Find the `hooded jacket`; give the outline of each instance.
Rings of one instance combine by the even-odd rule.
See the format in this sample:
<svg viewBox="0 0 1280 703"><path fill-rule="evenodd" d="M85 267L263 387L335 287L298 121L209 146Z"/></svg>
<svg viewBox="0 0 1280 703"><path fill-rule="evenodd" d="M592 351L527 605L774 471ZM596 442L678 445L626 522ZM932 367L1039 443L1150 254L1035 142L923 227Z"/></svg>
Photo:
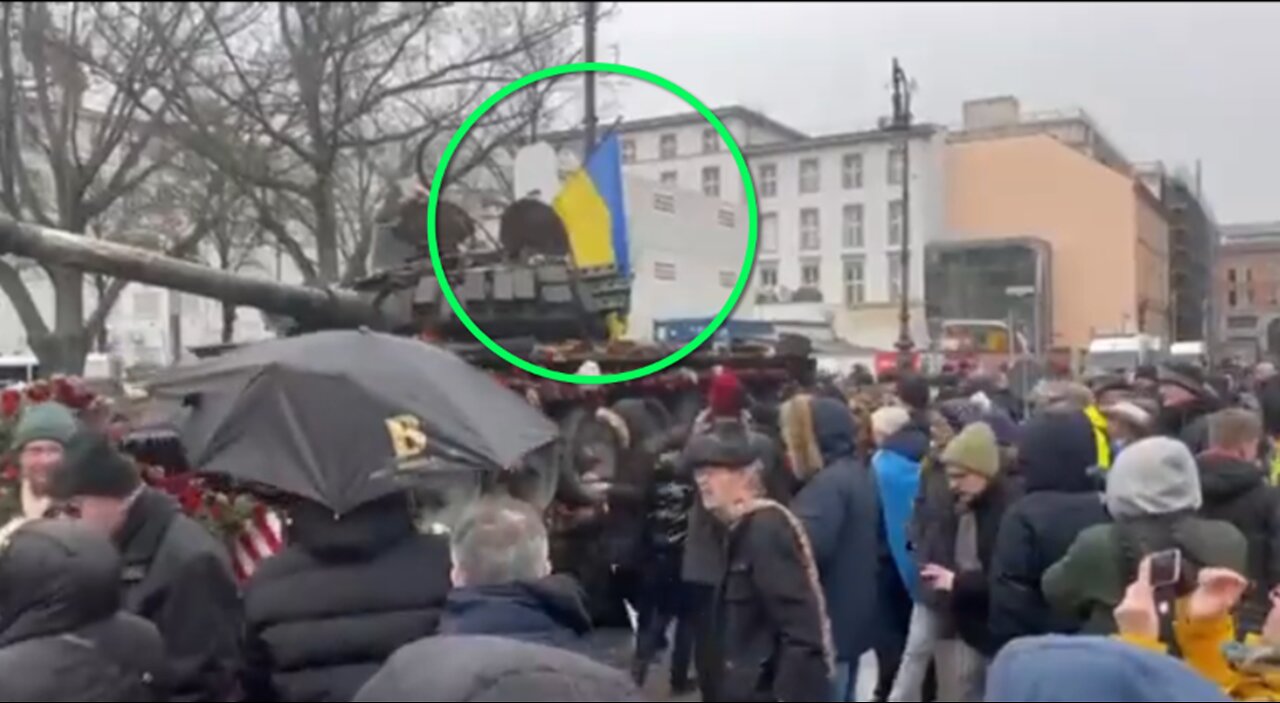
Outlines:
<svg viewBox="0 0 1280 703"><path fill-rule="evenodd" d="M510 639L481 636L440 636L421 640L398 651L353 699L355 703L457 702L470 703L509 701L561 701L567 703L640 703L646 700L625 674L568 651Z"/></svg>
<svg viewBox="0 0 1280 703"><path fill-rule="evenodd" d="M1255 633L1260 631L1271 608L1268 595L1280 584L1280 491L1267 483L1266 475L1260 465L1209 451L1197 458L1204 498L1201 515L1207 519L1231 523L1246 537L1249 547L1247 576L1253 585L1239 608L1239 622L1242 631Z"/></svg>
<svg viewBox="0 0 1280 703"><path fill-rule="evenodd" d="M348 701L399 647L435 633L451 584L449 547L441 537L418 534L404 496L395 496L354 511L340 519L319 505L303 502L290 510L289 547L260 566L245 590L248 637L245 686L246 700L305 702Z"/></svg>
<svg viewBox="0 0 1280 703"><path fill-rule="evenodd" d="M825 467L814 476L795 499L792 510L804 526L811 544L827 602L839 661L854 661L877 642L875 628L878 616L880 512L875 482L869 471L854 459L857 435L851 411L841 402L825 398L812 398L810 407L815 445L820 449Z"/></svg>
<svg viewBox="0 0 1280 703"><path fill-rule="evenodd" d="M922 463L927 456L930 448L929 436L916 425L908 425L887 438L871 459L878 491L882 517L881 534L883 539L882 550L881 569L889 568L896 572L906 592L915 600L919 599L919 569L911 551L911 525L917 499L920 493Z"/></svg>
<svg viewBox="0 0 1280 703"><path fill-rule="evenodd" d="M1018 641L1005 648L989 671L986 701L990 703L1039 703L1105 701L1125 701L1135 703L1211 703L1230 701L1215 685L1176 659L1113 640L1088 637L1041 637Z"/></svg>
<svg viewBox="0 0 1280 703"><path fill-rule="evenodd" d="M1085 529L1108 521L1099 486L1089 471L1096 464L1096 443L1092 424L1082 411L1043 414L1032 419L1021 432L1017 461L1026 494L1009 509L1001 526L992 568L991 626L995 647L1001 647L1014 639L1027 636L1074 632L1080 625L1070 619L1056 618L1041 592L1041 581L1046 571L1065 556L1076 539Z"/></svg>
<svg viewBox="0 0 1280 703"><path fill-rule="evenodd" d="M593 629L583 590L571 576L554 575L543 580L454 589L448 596L438 632L443 635L493 635L584 652L584 637Z"/></svg>
<svg viewBox="0 0 1280 703"><path fill-rule="evenodd" d="M19 528L0 554L0 701L166 701L163 689L164 645L154 625L122 611L119 582L122 565L118 554L108 540L70 522L34 522Z"/></svg>
<svg viewBox="0 0 1280 703"><path fill-rule="evenodd" d="M1195 514L1203 504L1198 467L1184 443L1160 436L1136 442L1119 455L1107 478L1106 501L1113 523L1091 527L1082 532L1064 558L1047 571L1042 583L1046 598L1058 614L1085 622L1085 631L1094 634L1112 634L1116 631L1113 613L1136 574L1141 556L1176 547L1192 567L1218 567L1246 573L1248 546L1243 534L1229 523L1206 520ZM1128 544L1135 539L1151 543Z"/></svg>

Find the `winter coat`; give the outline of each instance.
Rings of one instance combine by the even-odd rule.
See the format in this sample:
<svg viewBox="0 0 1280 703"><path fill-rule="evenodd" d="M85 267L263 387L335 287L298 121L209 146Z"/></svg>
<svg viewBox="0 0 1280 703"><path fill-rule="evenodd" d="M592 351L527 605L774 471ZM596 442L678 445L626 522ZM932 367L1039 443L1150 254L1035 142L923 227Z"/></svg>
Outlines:
<svg viewBox="0 0 1280 703"><path fill-rule="evenodd" d="M912 552L918 569L930 564L946 565L954 562L956 501L949 484L946 473L937 456L945 446L945 442L934 440L933 422L921 416L913 416L912 423L902 431L916 435L913 441L917 447L922 440L929 443L929 454L922 459L918 493L913 511L909 534ZM939 611L945 610L948 598L943 594L938 594L922 584L917 597L919 601Z"/></svg>
<svg viewBox="0 0 1280 703"><path fill-rule="evenodd" d="M123 558L123 579L126 609L155 624L164 640L167 660L166 677L172 685L172 701L224 701L235 695L241 663L243 612L238 588L226 548L202 525L183 514L177 502L166 494L145 488L132 504L116 540Z"/></svg>
<svg viewBox="0 0 1280 703"><path fill-rule="evenodd" d="M18 529L0 557L0 701L165 701L163 686L165 659L163 643L154 625L140 618L123 613L119 582L122 567L119 555L108 540L71 522L35 522Z"/></svg>
<svg viewBox="0 0 1280 703"><path fill-rule="evenodd" d="M1180 618L1173 623L1174 638L1178 646L1181 659L1196 672L1222 689L1235 701L1280 701L1280 651L1275 646L1264 643L1257 636L1250 636L1242 643L1238 642L1234 620L1228 616L1213 620L1196 621ZM1117 638L1134 646L1162 655L1168 655L1169 648L1158 640L1139 636L1125 635Z"/></svg>
<svg viewBox="0 0 1280 703"><path fill-rule="evenodd" d="M918 498L920 493L922 464L930 449L929 437L914 427L907 427L888 437L872 458L872 465L881 511L879 568L883 579L886 571L896 573L905 591L916 601L920 597L919 565L913 557L911 527Z"/></svg>
<svg viewBox="0 0 1280 703"><path fill-rule="evenodd" d="M302 702L347 701L401 646L435 633L451 585L449 545L441 537L418 534L403 497L396 497L352 512L340 520L318 505L307 503L291 509L290 546L262 565L246 588L248 643L245 683L247 700Z"/></svg>
<svg viewBox="0 0 1280 703"><path fill-rule="evenodd" d="M714 624L719 670L713 673L721 700L748 703L754 701L826 701L830 693L829 677L832 672L833 649L823 593L804 529L793 515L775 503L760 500L734 525L728 540L727 567L716 596Z"/></svg>
<svg viewBox="0 0 1280 703"><path fill-rule="evenodd" d="M1092 637L1071 637L1051 636L1024 639L1011 644L1003 650L989 671L986 701L990 703L1047 703L1085 701L1126 701L1136 703L1213 703L1231 701L1215 685L1175 658L1143 649L1121 641Z"/></svg>
<svg viewBox="0 0 1280 703"><path fill-rule="evenodd" d="M856 432L851 413L845 404L829 399L813 399L813 430L827 466L814 476L795 499L791 509L805 527L822 582L839 662L854 662L877 642L875 633L879 604L878 542L881 520L875 480L867 469L855 460Z"/></svg>
<svg viewBox="0 0 1280 703"><path fill-rule="evenodd" d="M443 635L492 635L585 652L584 638L593 628L582 587L570 576L556 575L534 582L523 582L456 589L448 595L438 632Z"/></svg>
<svg viewBox="0 0 1280 703"><path fill-rule="evenodd" d="M1018 490L1013 484L998 477L983 495L976 499L970 509L975 513L978 535L978 557L984 569L980 572L957 572L953 591L950 595L948 610L958 637L972 648L988 656L993 655L997 647L990 630L991 574L1001 524L1010 507L1018 499ZM956 569L955 546L961 514L956 509L943 530L949 537L950 548L945 561L935 563L952 570Z"/></svg>
<svg viewBox="0 0 1280 703"><path fill-rule="evenodd" d="M1039 415L1024 428L1017 454L1025 495L1011 506L1002 524L992 567L991 626L994 647L1000 648L1015 638L1055 633L1068 634L1077 630L1080 623L1055 616L1041 591L1041 580L1048 569L1064 557L1082 530L1109 520L1098 486L1089 471L1096 463L1096 444L1092 424L1082 411Z"/></svg>
<svg viewBox="0 0 1280 703"><path fill-rule="evenodd" d="M1268 485L1266 474L1257 464L1207 452L1198 458L1204 499L1201 515L1207 519L1227 522L1235 526L1248 540L1248 570L1244 573L1253 584L1239 610L1241 629L1246 632L1259 632L1271 608L1268 595L1280 584L1280 490Z"/></svg>
<svg viewBox="0 0 1280 703"><path fill-rule="evenodd" d="M682 574L685 581L703 586L716 586L724 572L725 528L705 509L700 494L695 492L693 506L690 512L688 536L683 559ZM788 473L778 443L763 433L754 430L750 432L752 444L764 465L764 479L770 498L786 505L791 501L792 479ZM705 416L700 418L694 432L707 431L715 421ZM685 476L686 480L693 482L693 476Z"/></svg>
<svg viewBox="0 0 1280 703"><path fill-rule="evenodd" d="M1114 524L1092 526L1081 533L1064 558L1046 572L1042 585L1046 599L1060 616L1084 623L1083 631L1095 635L1115 634L1116 628L1113 615L1135 574L1125 573L1128 569L1119 534L1120 527ZM1171 535L1188 560L1197 566L1227 568L1242 574L1246 572L1248 547L1243 535L1230 524L1188 516L1180 518L1176 535Z"/></svg>
<svg viewBox="0 0 1280 703"><path fill-rule="evenodd" d="M569 651L510 639L481 636L442 636L423 639L399 650L353 699L354 703L423 703L525 701L562 701L566 703L640 703L646 700L625 674Z"/></svg>

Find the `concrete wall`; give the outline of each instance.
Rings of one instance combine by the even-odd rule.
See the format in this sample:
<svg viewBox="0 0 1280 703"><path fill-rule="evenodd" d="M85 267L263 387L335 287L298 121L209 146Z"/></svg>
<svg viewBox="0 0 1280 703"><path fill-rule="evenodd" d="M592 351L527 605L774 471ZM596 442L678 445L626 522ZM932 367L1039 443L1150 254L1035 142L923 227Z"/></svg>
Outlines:
<svg viewBox="0 0 1280 703"><path fill-rule="evenodd" d="M1161 310L1167 306L1167 284L1158 280L1163 274L1140 278L1139 268L1167 272L1167 262L1157 261L1167 249L1167 230L1154 220L1155 214L1139 205L1133 180L1070 148L1051 136L1036 135L952 143L946 157L948 237L973 240L1031 236L1046 240L1053 249L1053 345L1084 347L1095 333L1137 329L1140 291L1153 301L1148 305ZM1145 316L1153 334L1162 332L1166 321L1150 313Z"/></svg>

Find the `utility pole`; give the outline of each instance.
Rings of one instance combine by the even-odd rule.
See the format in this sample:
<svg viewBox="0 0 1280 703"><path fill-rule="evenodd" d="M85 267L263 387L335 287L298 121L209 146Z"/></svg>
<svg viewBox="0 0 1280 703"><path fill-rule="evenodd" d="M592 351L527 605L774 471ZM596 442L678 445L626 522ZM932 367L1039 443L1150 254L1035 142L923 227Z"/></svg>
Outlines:
<svg viewBox="0 0 1280 703"><path fill-rule="evenodd" d="M585 72L584 141L583 166L596 147L598 119L596 104L596 72ZM585 39L584 44L584 60L588 63L596 62L598 7L597 2L583 2Z"/></svg>
<svg viewBox="0 0 1280 703"><path fill-rule="evenodd" d="M899 368L904 371L912 368L914 344L911 333L910 321L911 261L910 251L911 241L910 218L910 143L912 123L911 100L912 84L899 60L895 58L892 66L893 106L892 120L889 129L901 133L901 152L902 156L901 183L902 188L901 201L902 205L901 224L902 228L900 246L900 285L899 336L896 345L899 355Z"/></svg>

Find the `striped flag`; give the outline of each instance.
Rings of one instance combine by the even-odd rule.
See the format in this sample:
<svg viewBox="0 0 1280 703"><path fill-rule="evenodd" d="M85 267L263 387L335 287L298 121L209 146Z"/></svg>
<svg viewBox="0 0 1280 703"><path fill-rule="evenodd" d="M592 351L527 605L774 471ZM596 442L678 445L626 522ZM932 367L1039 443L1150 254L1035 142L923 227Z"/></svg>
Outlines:
<svg viewBox="0 0 1280 703"><path fill-rule="evenodd" d="M233 566L237 578L243 583L250 579L263 561L279 553L284 548L284 523L279 514L261 505L256 505L243 530L234 540L232 547Z"/></svg>

